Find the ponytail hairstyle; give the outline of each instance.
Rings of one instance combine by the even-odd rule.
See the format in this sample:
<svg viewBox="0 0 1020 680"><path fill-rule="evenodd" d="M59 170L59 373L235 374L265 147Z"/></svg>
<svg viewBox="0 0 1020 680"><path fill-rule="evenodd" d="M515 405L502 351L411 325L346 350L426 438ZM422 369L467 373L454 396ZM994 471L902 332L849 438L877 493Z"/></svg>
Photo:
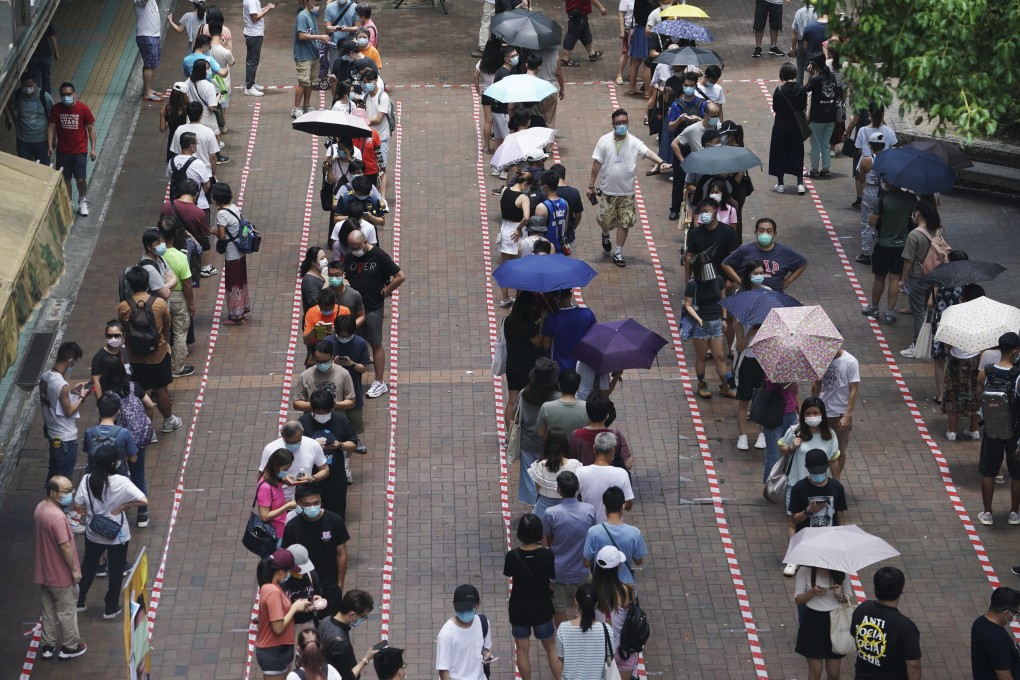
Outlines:
<svg viewBox="0 0 1020 680"><path fill-rule="evenodd" d="M256 574L257 576L257 583L259 587L272 582L276 573L283 570L273 562L270 555L261 559L258 565Z"/></svg>
<svg viewBox="0 0 1020 680"><path fill-rule="evenodd" d="M327 666L321 652L319 635L314 627L300 631L297 640L297 644L300 660L299 668L303 670L306 680L328 680L322 670Z"/></svg>
<svg viewBox="0 0 1020 680"><path fill-rule="evenodd" d="M101 445L93 455L93 464L92 471L89 475L89 489L94 499L102 501L103 492L109 485L109 477L117 473L119 454L115 447L108 445Z"/></svg>
<svg viewBox="0 0 1020 680"><path fill-rule="evenodd" d="M581 618L581 631L586 632L592 628L595 618L597 599L595 588L591 583L585 583L578 588L575 595L575 599Z"/></svg>

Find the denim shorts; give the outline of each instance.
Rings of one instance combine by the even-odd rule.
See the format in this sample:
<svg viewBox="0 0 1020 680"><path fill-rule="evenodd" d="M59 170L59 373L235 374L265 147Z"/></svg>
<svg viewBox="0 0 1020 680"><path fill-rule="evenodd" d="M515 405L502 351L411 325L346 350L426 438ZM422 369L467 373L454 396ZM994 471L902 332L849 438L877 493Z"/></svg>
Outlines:
<svg viewBox="0 0 1020 680"><path fill-rule="evenodd" d="M722 319L715 320L705 320L703 326L695 326L692 336L693 339L708 339L716 337L722 337L723 333L722 328Z"/></svg>
<svg viewBox="0 0 1020 680"><path fill-rule="evenodd" d="M552 637L555 633L554 622L551 620L544 623L533 626L525 626L511 625L512 631L512 635L515 640L531 638L532 630L536 639L543 641Z"/></svg>

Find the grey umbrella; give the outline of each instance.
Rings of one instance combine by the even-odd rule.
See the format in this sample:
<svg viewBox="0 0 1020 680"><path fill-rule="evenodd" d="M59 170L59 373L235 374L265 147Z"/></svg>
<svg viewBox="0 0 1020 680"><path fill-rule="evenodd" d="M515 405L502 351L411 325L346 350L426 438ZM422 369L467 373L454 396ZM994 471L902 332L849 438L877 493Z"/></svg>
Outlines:
<svg viewBox="0 0 1020 680"><path fill-rule="evenodd" d="M681 164L682 169L689 173L709 175L717 175L737 172L761 165L761 160L752 152L744 147L728 146L717 146L702 149L687 156Z"/></svg>
<svg viewBox="0 0 1020 680"><path fill-rule="evenodd" d="M659 63L671 65L702 65L715 64L721 66L725 64L723 60L715 51L693 47L684 47L677 50L666 50L653 60L655 63Z"/></svg>
<svg viewBox="0 0 1020 680"><path fill-rule="evenodd" d="M532 49L544 49L559 45L562 38L562 30L559 24L540 12L520 9L515 9L498 14L492 19L491 28L492 34L504 40L508 45Z"/></svg>

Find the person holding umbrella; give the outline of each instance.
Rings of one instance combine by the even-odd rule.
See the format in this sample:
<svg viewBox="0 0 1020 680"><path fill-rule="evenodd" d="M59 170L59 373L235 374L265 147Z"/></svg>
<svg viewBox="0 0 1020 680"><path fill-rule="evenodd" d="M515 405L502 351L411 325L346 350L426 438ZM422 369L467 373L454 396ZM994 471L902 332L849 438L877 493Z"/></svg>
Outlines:
<svg viewBox="0 0 1020 680"><path fill-rule="evenodd" d="M498 148L502 142L509 134L509 104L494 100L490 106L493 121L492 134L495 143L494 148ZM494 84L515 73L519 64L519 54L517 48L510 46L502 47L502 55L503 61L502 65L496 72L492 80ZM506 180L506 172L494 169L492 174Z"/></svg>
<svg viewBox="0 0 1020 680"><path fill-rule="evenodd" d="M821 680L823 671L830 680L840 678L840 668L843 655L835 654L832 650L830 627L830 612L840 608L840 604L847 601L848 597L842 588L846 575L839 571L813 566L805 567L797 571L795 582L795 593L794 601L798 608L799 622L795 652L808 660L808 680Z"/></svg>

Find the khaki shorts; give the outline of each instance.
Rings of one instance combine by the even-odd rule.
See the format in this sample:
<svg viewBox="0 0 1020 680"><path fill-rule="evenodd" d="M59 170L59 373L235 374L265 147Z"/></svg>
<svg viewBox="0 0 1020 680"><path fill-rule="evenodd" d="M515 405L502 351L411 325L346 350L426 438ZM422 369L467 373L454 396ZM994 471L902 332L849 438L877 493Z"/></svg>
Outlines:
<svg viewBox="0 0 1020 680"><path fill-rule="evenodd" d="M846 455L850 436L853 426L852 415L848 420L847 428L844 430L839 429L839 422L842 416L830 416L828 420L830 428L835 433L842 456Z"/></svg>
<svg viewBox="0 0 1020 680"><path fill-rule="evenodd" d="M576 591L581 585L590 581L590 578L582 582L566 584L551 582L550 587L552 594L554 612L559 613L573 612L577 609L575 598Z"/></svg>
<svg viewBox="0 0 1020 680"><path fill-rule="evenodd" d="M295 63L297 78L299 86L311 86L312 71L313 67L317 62L313 60L296 60Z"/></svg>
<svg viewBox="0 0 1020 680"><path fill-rule="evenodd" d="M602 230L609 231L618 228L629 229L634 225L636 218L636 203L634 195L620 196L603 195L601 205L596 219Z"/></svg>

